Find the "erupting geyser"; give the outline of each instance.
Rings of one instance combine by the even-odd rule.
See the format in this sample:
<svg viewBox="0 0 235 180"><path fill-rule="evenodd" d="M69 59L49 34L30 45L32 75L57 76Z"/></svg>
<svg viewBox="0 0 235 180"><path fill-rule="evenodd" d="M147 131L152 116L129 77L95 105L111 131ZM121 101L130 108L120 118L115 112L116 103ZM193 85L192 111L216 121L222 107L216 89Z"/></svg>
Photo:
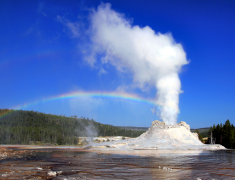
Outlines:
<svg viewBox="0 0 235 180"><path fill-rule="evenodd" d="M223 146L217 145L207 146L200 142L197 136L190 132L189 125L183 122L177 124L177 116L179 113L179 95L181 92L181 83L178 75L182 66L188 63L185 52L180 44L175 42L170 33L163 34L155 31L148 26L142 27L136 25L132 25L131 21L125 18L125 16L111 9L111 5L102 3L97 10L94 10L91 16L91 26L89 30L91 41L91 48L89 53L86 57L87 62L92 66L96 65L101 68L101 72L106 72L102 65L108 63L113 65L120 71L130 70L133 74L133 82L143 90L147 85L154 85L157 90L157 103L160 107L160 118L164 121L154 121L148 131L137 138L128 140L105 143L102 145L95 145L94 148L103 147L114 149L200 149L223 149ZM96 58L102 56L100 63L96 61Z"/></svg>
<svg viewBox="0 0 235 180"><path fill-rule="evenodd" d="M149 26L141 27L137 25L133 26L132 23L121 14L112 10L110 4L101 4L96 11L94 11L91 17L91 27L90 32L92 44L90 55L85 58L92 67L96 64L97 55L102 55L101 64L97 65L100 67L102 64L109 63L115 66L119 71L131 70L133 74L133 80L136 85L143 89L148 85L154 85L157 90L157 103L160 107L160 118L168 125L172 125L177 123L177 116L179 112L179 108L178 105L181 85L178 74L182 66L188 63L186 58L186 54L180 44L175 42L170 33L164 34L154 32Z"/></svg>

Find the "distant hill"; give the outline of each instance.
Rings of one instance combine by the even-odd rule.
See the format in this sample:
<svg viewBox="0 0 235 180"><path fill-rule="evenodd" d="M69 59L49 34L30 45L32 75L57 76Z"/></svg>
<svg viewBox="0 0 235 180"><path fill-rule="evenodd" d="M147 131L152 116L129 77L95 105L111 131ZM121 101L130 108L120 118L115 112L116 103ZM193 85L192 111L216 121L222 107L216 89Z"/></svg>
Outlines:
<svg viewBox="0 0 235 180"><path fill-rule="evenodd" d="M127 126L115 126L117 127L128 130L139 131L147 131L149 127L141 127Z"/></svg>
<svg viewBox="0 0 235 180"><path fill-rule="evenodd" d="M78 137L85 136L93 137L98 136L119 136L136 137L142 134L144 131L129 130L117 127L111 125L103 124L97 122L92 119L91 120L83 118L61 116L31 111L0 109L0 144L33 144L37 143L46 144L77 144Z"/></svg>
<svg viewBox="0 0 235 180"><path fill-rule="evenodd" d="M205 133L206 132L207 133L209 131L210 127L205 127L207 128L198 128L199 132L201 133ZM191 132L195 132L196 129L191 129L190 128Z"/></svg>
<svg viewBox="0 0 235 180"><path fill-rule="evenodd" d="M208 132L209 134L210 127L205 127L207 128L198 128L199 132L202 136L204 139L204 137L208 137ZM195 129L190 129L191 132L195 132L197 130Z"/></svg>
<svg viewBox="0 0 235 180"><path fill-rule="evenodd" d="M147 131L149 127L140 127L126 126L117 126L117 127L128 130L139 131ZM208 135L209 129L211 128L207 127L205 128L198 128L198 129L200 133L203 137L207 137ZM195 132L196 129L190 129L191 132Z"/></svg>

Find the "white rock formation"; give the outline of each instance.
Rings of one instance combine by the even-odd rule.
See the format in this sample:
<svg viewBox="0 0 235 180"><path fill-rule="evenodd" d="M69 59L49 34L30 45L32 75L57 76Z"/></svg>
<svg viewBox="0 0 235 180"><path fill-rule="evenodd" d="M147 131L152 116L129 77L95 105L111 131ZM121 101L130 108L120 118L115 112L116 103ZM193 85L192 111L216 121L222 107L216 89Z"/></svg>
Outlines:
<svg viewBox="0 0 235 180"><path fill-rule="evenodd" d="M174 125L167 125L163 122L157 120L153 121L151 127L144 133L139 137L127 140L123 140L111 142L102 143L92 146L95 148L103 148L128 150L145 150L143 149L150 150L156 149L163 150L183 150L192 149L205 150L226 149L221 145L216 144L212 145L205 145L198 139L198 135L190 132L190 126L184 122L179 123Z"/></svg>

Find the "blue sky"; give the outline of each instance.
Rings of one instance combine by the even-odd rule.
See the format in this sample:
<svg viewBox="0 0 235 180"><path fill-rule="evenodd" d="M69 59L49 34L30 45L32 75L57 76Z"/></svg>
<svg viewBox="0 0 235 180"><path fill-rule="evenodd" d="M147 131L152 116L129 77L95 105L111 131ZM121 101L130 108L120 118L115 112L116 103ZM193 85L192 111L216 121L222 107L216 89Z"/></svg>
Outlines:
<svg viewBox="0 0 235 180"><path fill-rule="evenodd" d="M180 111L177 121L185 121L193 128L207 127L214 124L223 123L228 119L235 125L235 98L234 94L235 82L234 60L235 54L235 22L235 1L229 1L136 1L95 1L88 0L84 1L0 1L0 8L0 74L1 78L0 99L0 108L11 108L47 98L76 91L118 92L132 94L143 98L155 100L157 92L155 86L150 84L144 88L140 88L133 83L133 73L127 69L123 72L119 71L113 64L107 63L103 65L91 66L85 59L83 51L90 48L89 43L90 39L86 36L89 31L91 15L101 3L110 3L113 10L122 14L133 26L137 25L142 28L148 26L157 33L171 33L176 43L180 43L185 51L188 64L183 66L179 74L182 92L179 96L179 107ZM84 97L82 98L64 99L41 103L23 108L29 110L55 114L74 115L92 118L101 123L116 125L143 126L150 126L153 120L159 119L158 115L152 113L153 106L148 104L100 97ZM102 57L96 56L97 60Z"/></svg>

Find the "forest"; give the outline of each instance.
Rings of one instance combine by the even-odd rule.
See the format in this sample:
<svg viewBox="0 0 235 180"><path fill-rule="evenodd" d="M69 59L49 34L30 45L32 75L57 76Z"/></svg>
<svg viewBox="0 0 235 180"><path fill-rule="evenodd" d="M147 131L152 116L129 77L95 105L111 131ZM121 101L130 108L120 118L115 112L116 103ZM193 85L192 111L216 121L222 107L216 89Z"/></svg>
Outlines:
<svg viewBox="0 0 235 180"><path fill-rule="evenodd" d="M14 110L4 109L0 109L0 144L46 144L50 145L54 144L63 145L76 145L78 142L78 137L85 137L108 136L117 136L136 137L145 132L143 131L138 131L128 130L110 125L98 123L92 119L90 120L89 118L85 119L85 117L79 118L76 116L68 117L60 115L56 115L48 114L32 111Z"/></svg>
<svg viewBox="0 0 235 180"><path fill-rule="evenodd" d="M224 123L226 124L222 124L222 123L217 125L213 125L213 127L211 127L208 134L210 140L211 134L212 131L212 135L213 143L218 144L220 144L227 148L231 149L235 149L235 129L234 125L230 123L229 119Z"/></svg>

